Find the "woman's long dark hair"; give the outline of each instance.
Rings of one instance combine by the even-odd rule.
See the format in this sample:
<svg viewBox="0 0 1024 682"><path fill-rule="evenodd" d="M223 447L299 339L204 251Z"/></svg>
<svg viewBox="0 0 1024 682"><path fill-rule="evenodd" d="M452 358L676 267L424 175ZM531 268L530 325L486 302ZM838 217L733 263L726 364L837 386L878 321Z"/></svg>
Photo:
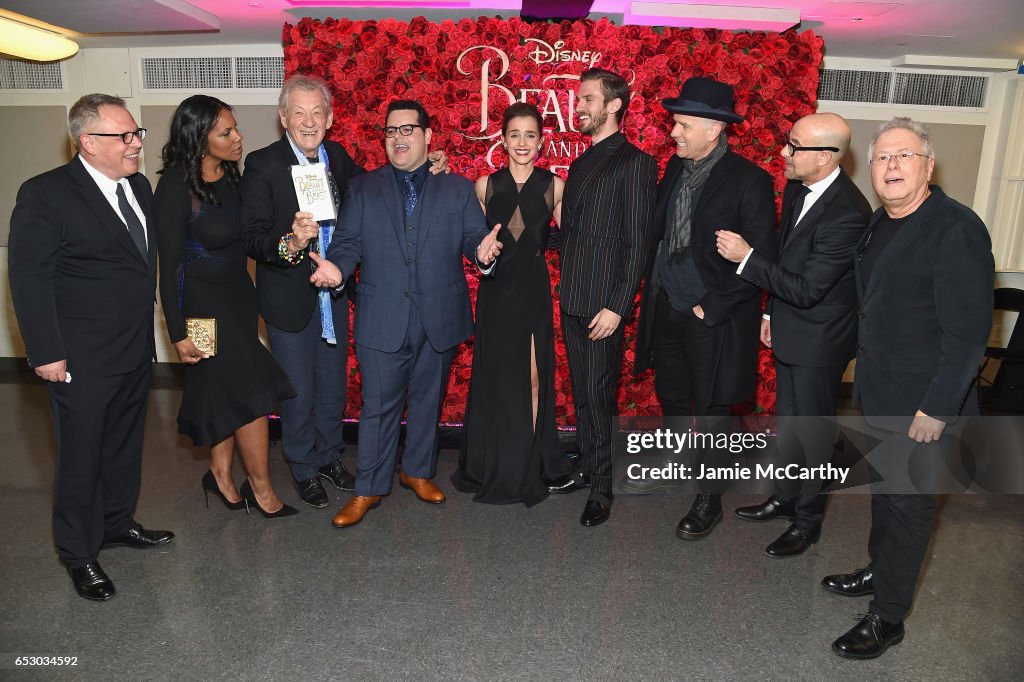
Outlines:
<svg viewBox="0 0 1024 682"><path fill-rule="evenodd" d="M202 161L207 151L209 134L216 124L221 111L232 111L232 107L219 99L205 95L194 95L184 100L177 108L172 119L169 139L162 151L163 168L160 173L173 166L180 166L190 189L201 201L220 206L213 185L203 180L202 171ZM240 180L240 173L236 162L221 161L221 165L231 187L238 187Z"/></svg>

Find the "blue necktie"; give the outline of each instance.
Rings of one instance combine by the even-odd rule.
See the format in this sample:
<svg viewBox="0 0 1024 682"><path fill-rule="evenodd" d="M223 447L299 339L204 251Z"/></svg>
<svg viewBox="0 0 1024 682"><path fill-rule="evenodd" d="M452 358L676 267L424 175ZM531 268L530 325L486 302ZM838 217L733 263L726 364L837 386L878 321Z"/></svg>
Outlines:
<svg viewBox="0 0 1024 682"><path fill-rule="evenodd" d="M406 187L405 196L405 211L407 216L411 216L415 209L417 203L418 197L417 191L414 183L412 174L406 174L404 177Z"/></svg>

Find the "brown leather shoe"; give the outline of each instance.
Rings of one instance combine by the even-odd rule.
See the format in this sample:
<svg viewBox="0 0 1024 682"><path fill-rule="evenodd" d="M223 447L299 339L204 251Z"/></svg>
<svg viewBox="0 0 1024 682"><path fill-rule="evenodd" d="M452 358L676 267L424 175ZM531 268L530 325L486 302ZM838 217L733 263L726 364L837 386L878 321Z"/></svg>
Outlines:
<svg viewBox="0 0 1024 682"><path fill-rule="evenodd" d="M369 510L375 508L380 505L381 496L353 496L334 517L332 522L335 527L340 528L348 527L359 523L364 517Z"/></svg>
<svg viewBox="0 0 1024 682"><path fill-rule="evenodd" d="M400 485L404 488L411 489L419 499L425 502L433 504L443 504L446 500L445 494L434 484L429 479L412 477L407 475L404 470L399 473Z"/></svg>

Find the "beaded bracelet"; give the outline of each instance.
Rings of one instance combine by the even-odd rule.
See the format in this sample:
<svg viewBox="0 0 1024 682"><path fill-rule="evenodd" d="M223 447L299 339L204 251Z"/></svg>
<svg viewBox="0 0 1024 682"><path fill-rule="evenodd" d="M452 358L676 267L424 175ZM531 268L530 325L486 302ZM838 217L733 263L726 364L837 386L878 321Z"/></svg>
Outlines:
<svg viewBox="0 0 1024 682"><path fill-rule="evenodd" d="M304 256L304 251L300 251L296 253L291 253L288 248L288 244L293 237L293 233L287 233L280 238L278 248L278 255L284 260L293 266L296 265L302 261Z"/></svg>

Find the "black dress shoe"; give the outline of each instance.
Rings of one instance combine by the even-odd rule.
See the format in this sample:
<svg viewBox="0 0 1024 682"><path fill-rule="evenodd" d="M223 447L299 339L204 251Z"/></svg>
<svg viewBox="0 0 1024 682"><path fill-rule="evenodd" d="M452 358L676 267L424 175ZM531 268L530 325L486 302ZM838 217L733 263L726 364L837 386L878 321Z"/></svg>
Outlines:
<svg viewBox="0 0 1024 682"><path fill-rule="evenodd" d="M305 503L315 508L323 508L327 507L329 503L329 499L318 477L302 481L296 481L295 486L301 500Z"/></svg>
<svg viewBox="0 0 1024 682"><path fill-rule="evenodd" d="M580 524L586 527L591 527L599 525L607 521L610 516L610 505L598 500L590 499L587 502L580 518Z"/></svg>
<svg viewBox="0 0 1024 682"><path fill-rule="evenodd" d="M879 657L887 650L889 646L899 644L904 638L905 631L902 621L895 623L889 623L881 619L879 615L872 613L867 613L855 627L833 642L832 647L833 652L842 657L854 659L871 659Z"/></svg>
<svg viewBox="0 0 1024 682"><path fill-rule="evenodd" d="M590 488L590 476L577 472L563 479L547 482L548 490L550 494L567 494Z"/></svg>
<svg viewBox="0 0 1024 682"><path fill-rule="evenodd" d="M67 569L77 593L83 598L95 601L105 601L110 599L116 594L116 590L112 582L102 569L98 562L92 561L82 566L73 568L69 567Z"/></svg>
<svg viewBox="0 0 1024 682"><path fill-rule="evenodd" d="M852 573L829 575L822 579L821 586L828 591L848 597L858 597L873 594L873 573L870 567L865 567Z"/></svg>
<svg viewBox="0 0 1024 682"><path fill-rule="evenodd" d="M723 517L721 505L721 494L702 493L697 495L695 500L688 514L682 518L675 533L682 539L691 540L701 539L709 534L713 528Z"/></svg>
<svg viewBox="0 0 1024 682"><path fill-rule="evenodd" d="M775 496L773 496L766 501L758 505L748 506L737 508L734 512L737 517L749 521L766 521L778 518L792 520L796 514L792 502L786 502Z"/></svg>
<svg viewBox="0 0 1024 682"><path fill-rule="evenodd" d="M804 529L791 525L788 530L766 548L765 552L769 557L778 558L794 557L802 554L820 539L821 530L820 526L810 529Z"/></svg>
<svg viewBox="0 0 1024 682"><path fill-rule="evenodd" d="M318 476L329 481L337 488L344 491L354 491L355 487L355 476L347 470L343 463L340 459L334 459L331 463L318 469Z"/></svg>
<svg viewBox="0 0 1024 682"><path fill-rule="evenodd" d="M174 532L162 530L146 530L140 524L136 524L124 534L105 540L101 546L106 547L129 547L137 549L147 549L169 544L175 537Z"/></svg>

